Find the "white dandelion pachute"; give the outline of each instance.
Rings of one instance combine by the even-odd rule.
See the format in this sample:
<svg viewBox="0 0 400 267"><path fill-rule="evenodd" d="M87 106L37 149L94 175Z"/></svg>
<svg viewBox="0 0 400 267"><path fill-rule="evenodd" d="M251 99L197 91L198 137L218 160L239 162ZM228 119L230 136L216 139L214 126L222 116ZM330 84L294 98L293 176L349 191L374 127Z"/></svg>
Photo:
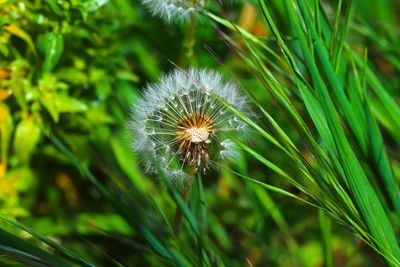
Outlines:
<svg viewBox="0 0 400 267"><path fill-rule="evenodd" d="M187 22L191 16L196 15L201 8L205 6L206 0L140 0L149 9L153 16L157 16L161 18L165 21L169 23L176 22Z"/></svg>
<svg viewBox="0 0 400 267"><path fill-rule="evenodd" d="M231 113L222 101L247 116L251 116L248 104L248 99L240 94L237 85L230 81L224 82L221 76L213 71L202 69L189 69L188 71L176 70L162 77L159 83L149 85L144 89L144 93L133 108L130 126L133 139L133 149L141 156L148 171L155 172L152 161L156 160L169 177L179 179L191 176L186 172L188 168L205 171L211 166L216 166L224 158L231 158L237 156L237 146L228 138L227 133L238 139L243 138L249 130L246 124L235 115Z"/></svg>

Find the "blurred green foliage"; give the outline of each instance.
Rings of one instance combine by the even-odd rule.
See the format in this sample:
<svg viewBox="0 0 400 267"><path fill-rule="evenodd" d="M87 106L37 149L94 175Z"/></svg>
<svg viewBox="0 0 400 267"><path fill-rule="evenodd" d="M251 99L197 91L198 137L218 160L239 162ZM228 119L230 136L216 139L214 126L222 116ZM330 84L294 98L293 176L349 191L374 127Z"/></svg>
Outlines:
<svg viewBox="0 0 400 267"><path fill-rule="evenodd" d="M7 208L7 214L26 217L34 207L36 197L29 197L30 201L24 204L19 202L19 196L23 194L31 196L40 194L47 188L35 187L37 182L45 180L46 173L38 170L40 162L32 163L31 159L33 154L54 153L46 141L46 136L56 130L66 135L70 132L88 133L91 129L113 124L115 120L108 114L105 102L112 92L112 88L118 82L128 82L138 78L128 70L128 61L118 50L104 49L105 43L113 37L106 34L99 37L98 32L110 32L110 25L104 23L93 32L94 17L91 24L86 22L88 15L103 6L106 1L36 1L2 1L1 18L2 23L1 48L1 73L0 86L2 101L1 106L2 166L2 176L16 184L2 194L2 199L5 203L2 207ZM100 53L106 54L112 62L99 60ZM89 152L81 150L81 155ZM82 143L90 141L81 139ZM71 178L66 176L67 182ZM125 26L124 22L117 21ZM41 158L35 154L35 158Z"/></svg>
<svg viewBox="0 0 400 267"><path fill-rule="evenodd" d="M175 67L168 61L177 62L180 57L185 25L165 25L161 20L152 17L139 1L123 0L0 0L0 213L19 220L59 244L69 247L82 257L99 266L162 266L178 262L183 266L197 265L196 258L196 246L203 241L209 248L202 252L213 265L246 266L322 266L330 251L337 266L383 266L383 262L372 250L343 228L304 204L266 191L251 182L239 179L226 169L203 176L204 188L193 189L195 193L205 192L209 241L204 241L193 233L176 240L168 223L173 220L176 200L158 178L145 176L136 157L129 149L130 141L126 126L131 107L146 81L156 81L162 72ZM358 10L349 41L356 51L368 47L372 70L398 105L400 77L398 22L399 3L387 0L378 5L373 1L365 1ZM190 63L203 67L210 66L231 76L230 69L238 77L242 86L248 88L259 102L271 112L291 137L303 148L299 137L284 114L276 108L248 67L217 35L231 34L230 29L214 23L205 17L201 19L196 34L195 53ZM210 7L232 20L279 51L256 2L232 2L220 11L217 4ZM379 122L391 157L397 184L400 176L399 145L396 119L377 99L371 98L372 111ZM252 158L244 157L230 166L251 177L263 179L301 197L308 197ZM296 168L287 163L287 159L271 145L257 139L250 142L261 151L267 151L268 157L284 166L289 174L297 175ZM284 5L278 0L271 2L272 14L289 40L294 33L284 31L290 27ZM2 228L26 239L41 250L47 246L29 231L8 223L2 223ZM189 198L189 209L196 212L202 209L195 194ZM337 3L333 1L322 1L328 13L333 18ZM307 109L292 95L295 104L303 115ZM40 250L24 246L34 255L49 256ZM21 242L5 233L1 236L15 245ZM183 233L191 233L193 225L185 223ZM396 232L399 232L397 215L392 214ZM201 230L207 225L203 216L198 223ZM62 250L53 248L56 255L70 255ZM75 256L71 256L76 265L85 265ZM12 258L2 257L0 262L13 263ZM244 47L244 43L238 37L237 46ZM49 262L65 264L49 257ZM285 77L285 73L276 73L276 77ZM304 147L304 157L309 155ZM306 122L312 124L305 115Z"/></svg>

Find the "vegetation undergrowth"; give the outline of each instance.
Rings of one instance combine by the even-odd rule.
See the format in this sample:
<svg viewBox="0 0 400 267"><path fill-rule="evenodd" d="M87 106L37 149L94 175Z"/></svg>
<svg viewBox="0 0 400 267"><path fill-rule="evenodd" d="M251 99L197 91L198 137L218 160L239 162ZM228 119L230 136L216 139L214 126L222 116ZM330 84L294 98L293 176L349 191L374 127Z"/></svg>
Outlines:
<svg viewBox="0 0 400 267"><path fill-rule="evenodd" d="M31 266L348 266L400 266L399 230L400 200L398 184L400 176L400 98L399 5L395 0L369 1L288 0L226 1L141 0L58 0L0 0L0 264Z"/></svg>

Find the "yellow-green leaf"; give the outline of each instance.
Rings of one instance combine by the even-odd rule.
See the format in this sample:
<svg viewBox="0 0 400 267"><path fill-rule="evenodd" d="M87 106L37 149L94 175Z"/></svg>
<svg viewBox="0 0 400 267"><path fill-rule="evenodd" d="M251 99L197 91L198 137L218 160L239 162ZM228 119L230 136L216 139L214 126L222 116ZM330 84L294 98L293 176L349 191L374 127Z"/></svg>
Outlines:
<svg viewBox="0 0 400 267"><path fill-rule="evenodd" d="M21 120L18 124L16 128L16 132L15 133L13 146L15 155L19 164L26 163L29 159L37 144L40 139L41 134L41 130L39 126L34 122L32 118L28 117L28 118Z"/></svg>

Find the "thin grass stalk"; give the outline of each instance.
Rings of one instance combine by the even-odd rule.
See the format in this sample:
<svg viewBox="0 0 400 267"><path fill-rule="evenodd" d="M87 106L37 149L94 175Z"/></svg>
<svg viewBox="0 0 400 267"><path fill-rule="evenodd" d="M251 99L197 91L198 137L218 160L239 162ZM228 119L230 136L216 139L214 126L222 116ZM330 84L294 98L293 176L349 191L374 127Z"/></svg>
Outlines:
<svg viewBox="0 0 400 267"><path fill-rule="evenodd" d="M332 196L331 197L331 199L335 200L335 196L331 195L329 188L329 186L322 183L320 182L324 180L322 179L317 179L314 181L318 181L323 188L325 193ZM328 182L332 184L338 193L339 192L343 192L343 190L339 184L337 183L335 179L329 179ZM320 149L315 145L312 138L311 137L308 139L318 153L322 156ZM340 195L343 200L348 203L350 203L348 197L346 193L341 193ZM310 177L310 175L302 168L299 169L304 173L306 177ZM298 120L297 121L302 123L302 125L306 125L302 121L299 115L297 115ZM263 64L261 63L260 62L261 69L267 71ZM354 214L358 213L352 205L352 210ZM308 165L306 161L304 163L299 165L300 166L306 166ZM296 111L291 110L290 113L296 115ZM304 160L300 154L299 157L300 163L303 159ZM243 60L248 61L247 57L243 56ZM326 178L324 174L320 175L322 178ZM285 107L292 107L292 105L285 105ZM277 92L279 92L283 93L284 92L278 89ZM273 80L272 78L273 84L277 81L274 79ZM287 154L291 157L293 157L293 155L289 154ZM263 75L257 75L259 78ZM251 63L249 63L250 66L254 65ZM272 77L272 75L268 75L268 77ZM300 127L300 129L304 129L304 127ZM332 205L332 207L336 207L336 205ZM251 46L249 49L252 51ZM274 92L270 94L274 95ZM290 144L288 148L289 150L290 148ZM284 99L280 97L279 99ZM236 115L240 116L239 114ZM312 170L309 171L313 172ZM254 50L253 53L254 55Z"/></svg>
<svg viewBox="0 0 400 267"><path fill-rule="evenodd" d="M342 168L346 175L344 177L347 184L350 188L356 201L360 208L372 234L374 241L384 254L393 260L389 264L393 264L393 261L398 261L399 253L399 249L392 228L380 203L378 198L368 182L362 169L355 157L346 139L343 130L338 125L336 118L336 114L334 106L330 99L329 95L325 86L313 64L309 64L314 79L318 84L318 93L323 105L328 121L328 125L334 135L335 145L332 151L341 163L337 167ZM274 25L266 7L264 1L260 1L262 7L265 15L270 25ZM316 39L316 47L318 55L322 54L322 59L326 59L326 55L320 43ZM311 27L311 34L316 38L315 28ZM304 12L305 6L299 3L302 11ZM337 85L334 79L330 76L329 80ZM286 46L280 37L281 46ZM308 51L303 48L303 52L307 55ZM381 222L385 225L385 229L382 229ZM380 218L380 222L378 223L375 218ZM296 16L294 13L291 17ZM274 31L275 35L278 32ZM322 66L326 68L329 66ZM349 162L349 156L351 159Z"/></svg>
<svg viewBox="0 0 400 267"><path fill-rule="evenodd" d="M178 266L186 267L190 265L183 255L169 247L140 222L126 203L121 201L96 180L97 179L63 143L59 138L52 134L48 136L58 150L59 149L78 170L86 177L117 211L131 226L134 230L139 232L141 236L145 239L154 251L162 257L174 264Z"/></svg>

